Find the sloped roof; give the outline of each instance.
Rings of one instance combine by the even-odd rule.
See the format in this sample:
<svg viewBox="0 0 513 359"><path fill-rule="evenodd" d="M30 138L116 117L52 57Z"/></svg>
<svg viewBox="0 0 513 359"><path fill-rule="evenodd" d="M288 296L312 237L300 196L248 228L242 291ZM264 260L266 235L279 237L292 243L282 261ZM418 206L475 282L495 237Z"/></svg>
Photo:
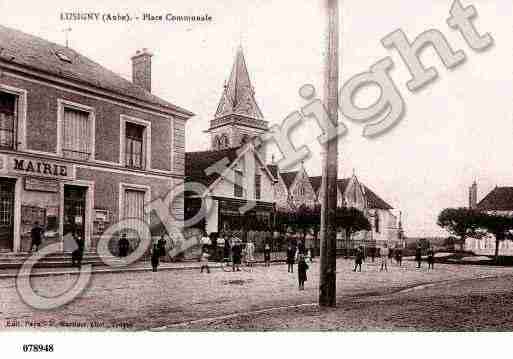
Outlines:
<svg viewBox="0 0 513 359"><path fill-rule="evenodd" d="M0 25L0 60L60 77L64 79L82 83L126 97L131 98L175 112L179 113L186 117L192 117L193 113L164 100L154 95L142 87L138 86L70 48L65 47L26 33ZM62 60L58 54L64 55L69 61Z"/></svg>
<svg viewBox="0 0 513 359"><path fill-rule="evenodd" d="M235 61L232 68L228 82L226 84L215 115L216 119L232 114L236 114L260 120L264 119L262 113L254 97L254 90L250 80L248 71L246 65L242 48L239 48L236 55Z"/></svg>
<svg viewBox="0 0 513 359"><path fill-rule="evenodd" d="M229 162L227 166L238 158L237 147L229 148L228 149L212 151L186 152L185 155L185 182L198 182L208 187L218 179L221 175L218 173L213 173L207 176L205 172L206 169L222 159L227 158Z"/></svg>
<svg viewBox="0 0 513 359"><path fill-rule="evenodd" d="M337 181L337 185L339 190L342 194L346 191L345 190L351 179L352 178L344 178L342 179L338 179Z"/></svg>
<svg viewBox="0 0 513 359"><path fill-rule="evenodd" d="M367 202L367 207L373 209L384 209L386 210L394 208L391 206L366 186L362 184L364 190L364 194ZM318 192L321 186L322 180L322 176L314 176L310 177L310 181L315 191ZM344 193L351 179L350 178L337 179L337 185L340 192Z"/></svg>
<svg viewBox="0 0 513 359"><path fill-rule="evenodd" d="M502 210L513 210L513 187L496 187L491 191L477 204L477 208L480 210L490 211L495 210L499 211Z"/></svg>
<svg viewBox="0 0 513 359"><path fill-rule="evenodd" d="M380 209L389 210L394 208L382 199L365 185L361 184L364 188L366 201L367 201L367 207L373 209Z"/></svg>
<svg viewBox="0 0 513 359"><path fill-rule="evenodd" d="M280 172L280 176L282 177L283 181L288 189L291 189L290 188L298 174L298 171L293 171L289 172Z"/></svg>

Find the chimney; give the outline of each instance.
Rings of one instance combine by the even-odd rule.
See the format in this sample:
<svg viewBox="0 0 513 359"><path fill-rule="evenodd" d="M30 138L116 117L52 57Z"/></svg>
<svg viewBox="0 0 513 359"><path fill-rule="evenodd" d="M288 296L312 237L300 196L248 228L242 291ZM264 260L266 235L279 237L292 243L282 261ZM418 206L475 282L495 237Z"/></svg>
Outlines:
<svg viewBox="0 0 513 359"><path fill-rule="evenodd" d="M132 82L144 88L151 93L151 57L154 55L145 48L141 50L137 50L136 54L131 57L132 63Z"/></svg>
<svg viewBox="0 0 513 359"><path fill-rule="evenodd" d="M477 206L477 184L475 180L472 185L469 188L469 208L471 209L475 209Z"/></svg>

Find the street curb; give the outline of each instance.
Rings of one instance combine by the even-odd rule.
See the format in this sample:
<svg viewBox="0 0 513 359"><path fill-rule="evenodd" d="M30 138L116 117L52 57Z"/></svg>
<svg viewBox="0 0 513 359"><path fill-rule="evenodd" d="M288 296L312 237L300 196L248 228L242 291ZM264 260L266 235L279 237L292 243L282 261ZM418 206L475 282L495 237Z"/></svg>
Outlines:
<svg viewBox="0 0 513 359"><path fill-rule="evenodd" d="M113 268L109 269L92 269L91 273L94 274L125 273L132 272L137 272L152 271L152 267L127 268L126 267L117 269ZM77 270L73 271L67 270L62 271L44 272L37 272L29 274L24 274L20 276L41 277L64 275L79 275L81 271ZM159 266L157 271L169 271L196 270L200 270L201 266L199 265L190 265L188 266L183 266L179 267L175 266L171 267L167 266ZM19 276L19 272L15 272L17 273L0 274L0 280L3 279L17 278ZM222 268L221 264L209 264L210 269L218 268ZM273 265L279 264L283 264L285 262L283 261L272 262ZM255 263L254 266L263 266L263 262L261 263Z"/></svg>

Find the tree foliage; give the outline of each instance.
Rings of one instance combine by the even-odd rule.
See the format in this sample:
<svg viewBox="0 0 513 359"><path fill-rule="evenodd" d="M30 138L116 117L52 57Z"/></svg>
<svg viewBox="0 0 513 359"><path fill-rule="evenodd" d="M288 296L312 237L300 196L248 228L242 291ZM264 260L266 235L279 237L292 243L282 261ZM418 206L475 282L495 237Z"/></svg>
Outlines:
<svg viewBox="0 0 513 359"><path fill-rule="evenodd" d="M359 231L366 230L371 230L371 225L369 221L362 211L356 208L350 207L338 207L336 213L336 219L337 227L344 229L348 238L352 234Z"/></svg>
<svg viewBox="0 0 513 359"><path fill-rule="evenodd" d="M481 237L482 235L481 228L482 220L482 213L473 209L463 208L446 208L439 213L437 224L453 235L457 236L462 243L468 237Z"/></svg>

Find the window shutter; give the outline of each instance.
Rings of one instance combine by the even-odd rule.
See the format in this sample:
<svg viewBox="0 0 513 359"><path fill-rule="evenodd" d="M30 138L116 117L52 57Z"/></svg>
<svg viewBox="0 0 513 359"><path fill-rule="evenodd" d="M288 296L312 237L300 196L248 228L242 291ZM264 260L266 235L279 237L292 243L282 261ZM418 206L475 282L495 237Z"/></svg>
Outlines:
<svg viewBox="0 0 513 359"><path fill-rule="evenodd" d="M63 155L68 158L83 160L88 160L91 153L90 143L91 141L91 131L90 126L89 113L82 111L73 109L65 108L64 111L63 138Z"/></svg>
<svg viewBox="0 0 513 359"><path fill-rule="evenodd" d="M145 192L136 190L128 190L128 188L125 192L124 209L124 219L137 219L144 220L144 204ZM131 228L139 228L139 233L143 233L141 228L136 224L136 221L131 221ZM131 233L129 234L135 236L135 233Z"/></svg>

